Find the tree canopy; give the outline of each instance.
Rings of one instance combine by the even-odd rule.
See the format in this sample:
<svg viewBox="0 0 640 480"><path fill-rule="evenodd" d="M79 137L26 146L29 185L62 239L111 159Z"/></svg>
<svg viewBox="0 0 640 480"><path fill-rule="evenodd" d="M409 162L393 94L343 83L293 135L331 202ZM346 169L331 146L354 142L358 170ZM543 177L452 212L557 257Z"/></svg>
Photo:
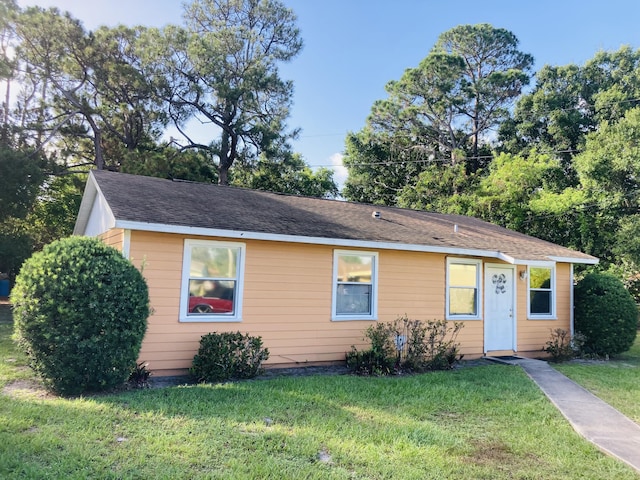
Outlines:
<svg viewBox="0 0 640 480"><path fill-rule="evenodd" d="M462 25L442 34L427 56L417 67L407 69L400 79L387 83L388 98L374 102L363 129L346 136L344 163L350 173L342 193L347 199L474 216L600 257L600 269L610 269L629 282L640 277L640 218L638 197L640 172L640 137L640 51L625 46L616 51L598 52L583 65L544 66L536 73L534 86L527 92L522 91L531 79L533 57L518 50L518 39L510 32L487 25Z"/></svg>
<svg viewBox="0 0 640 480"><path fill-rule="evenodd" d="M31 7L20 8L14 0L0 0L0 84L4 93L0 109L0 273L14 275L24 259L45 244L71 233L87 172L91 167L145 175L229 184L304 195L335 196L339 192L329 169L312 170L289 144L299 131L286 126L293 93L293 83L280 77L279 66L293 59L301 50L302 42L294 13L278 0L193 0L184 6L184 22L156 29L139 26L100 27L90 32L70 13L53 8ZM189 125L200 122L206 140L194 140Z"/></svg>
<svg viewBox="0 0 640 480"><path fill-rule="evenodd" d="M458 26L442 34L433 48L417 67L407 69L399 80L389 82L386 86L388 98L374 102L364 128L358 133L347 135L344 163L350 171L343 194L350 199L396 204L402 195L401 189L416 187L420 177L428 182L430 177L448 177L453 188L428 189L443 197L457 192L473 181L467 176L473 176L488 163L491 156L490 143L491 133L508 114L510 107L530 80L534 57L518 50L518 39L513 33L487 24ZM438 200L432 199L424 205L447 204L446 199ZM372 199L381 189L386 191ZM405 199L404 204L417 204Z"/></svg>
<svg viewBox="0 0 640 480"><path fill-rule="evenodd" d="M185 27L172 26L150 32L146 40L147 50L146 59L157 82L161 85L160 94L165 103L169 117L186 138L188 147L201 149L217 159L218 183L229 184L229 170L237 159L255 159L260 153L277 154L294 132L285 133L293 89L292 82L280 79L277 63L289 61L300 52L302 44L294 13L275 0L195 0L185 8ZM212 140L205 144L191 138L184 128L186 123L194 117L208 124Z"/></svg>
<svg viewBox="0 0 640 480"><path fill-rule="evenodd" d="M9 269L7 257L24 255L6 246L18 244L34 249L71 230L86 170L99 167L136 174L234 185L303 195L336 196L338 192L331 169L311 169L291 145L299 130L287 126L294 84L281 76L281 66L295 59L303 45L295 14L279 0L193 0L185 5L183 22L159 29L140 26L101 27L91 32L69 13L37 7L19 8L14 0L0 0L0 84L5 86L0 115L0 234L0 269ZM627 46L611 52L601 51L583 65L546 65L533 75L533 56L520 50L517 35L505 29L483 24L461 25L441 34L423 60L386 84L387 97L374 102L361 130L347 134L343 161L350 174L341 193L348 200L471 215L601 257L601 268L613 268L623 278L640 278L640 222L638 184L640 161L640 51Z"/></svg>
<svg viewBox="0 0 640 480"><path fill-rule="evenodd" d="M293 83L280 77L279 66L292 60L301 50L302 42L294 13L278 0L193 0L184 6L184 22L159 29L137 26L100 27L90 32L69 13L54 8L28 7L21 11L11 0L2 0L1 7L11 13L0 26L1 52L0 79L9 91L11 85L20 87L13 105L4 104L3 129L8 144L50 152L70 170L83 165L156 175L193 174L176 164L181 160L203 159L207 164L197 170L216 172L194 175L200 180L234 184L232 165L241 162L244 173L237 178L246 178L246 170L271 161L281 168L294 153L289 142L299 131L287 126L293 91ZM331 178L328 185L320 175L312 177L319 182L314 188L325 196L337 190ZM170 157L173 167L151 172L151 166L166 164L158 157ZM205 138L196 140L188 127L198 123ZM307 166L303 161L296 163L300 176ZM168 127L179 134L168 137ZM15 61L6 53L16 50ZM283 188L275 182L266 188Z"/></svg>

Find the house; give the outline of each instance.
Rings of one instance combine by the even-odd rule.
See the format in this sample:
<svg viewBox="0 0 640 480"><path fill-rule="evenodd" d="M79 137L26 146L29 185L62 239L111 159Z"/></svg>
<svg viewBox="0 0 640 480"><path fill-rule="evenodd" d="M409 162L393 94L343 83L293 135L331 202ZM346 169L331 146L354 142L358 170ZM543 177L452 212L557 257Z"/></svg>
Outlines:
<svg viewBox="0 0 640 480"><path fill-rule="evenodd" d="M158 376L185 373L198 349L201 336L209 332L240 331L261 336L271 355L266 366L313 365L343 360L353 344L364 349L363 331L376 321L392 321L402 315L421 320L444 319L465 322L458 340L467 359L490 354L538 355L555 328L572 329L573 264L597 264L597 258L469 217L280 194L238 188L122 174L106 171L90 172L74 234L96 236L118 249L141 269L149 284L152 312L140 356Z"/></svg>

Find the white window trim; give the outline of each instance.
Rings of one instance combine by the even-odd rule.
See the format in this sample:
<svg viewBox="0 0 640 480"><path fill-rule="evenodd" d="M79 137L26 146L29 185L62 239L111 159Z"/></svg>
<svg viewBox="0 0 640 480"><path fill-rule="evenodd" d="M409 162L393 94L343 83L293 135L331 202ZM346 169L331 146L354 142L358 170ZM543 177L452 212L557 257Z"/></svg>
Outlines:
<svg viewBox="0 0 640 480"><path fill-rule="evenodd" d="M374 320L378 319L378 265L379 263L378 252L355 250L334 250L332 281L332 310L331 317L332 321ZM371 282L372 288L371 303L371 314L367 315L360 314L354 315L336 314L337 305L338 271L338 258L342 255L365 255L373 257L372 266L372 278Z"/></svg>
<svg viewBox="0 0 640 480"><path fill-rule="evenodd" d="M446 270L445 275L446 279L445 288L445 318L448 320L482 320L482 312L483 305L482 301L483 297L483 282L482 284L483 273L482 260L478 259L474 259L453 257L448 257L446 263ZM449 267L451 264L472 265L476 265L476 284L478 289L476 298L477 306L476 304L477 315L462 315L450 314L449 309L450 302Z"/></svg>
<svg viewBox="0 0 640 480"><path fill-rule="evenodd" d="M547 264L533 265L527 265L527 318L530 320L557 320L556 308L557 300L556 269L556 263L545 263ZM531 304L530 269L532 268L549 268L551 271L551 314L535 314L531 312Z"/></svg>
<svg viewBox="0 0 640 480"><path fill-rule="evenodd" d="M210 322L220 323L229 322L238 322L242 321L243 290L244 282L244 269L246 249L246 244L238 242L227 242L185 239L184 244L180 298L179 322L195 323ZM239 249L236 268L237 277L236 282L236 289L234 301L234 315L220 314L204 314L192 316L187 315L189 296L189 267L191 259L191 249L195 246L200 246L230 248L235 248Z"/></svg>

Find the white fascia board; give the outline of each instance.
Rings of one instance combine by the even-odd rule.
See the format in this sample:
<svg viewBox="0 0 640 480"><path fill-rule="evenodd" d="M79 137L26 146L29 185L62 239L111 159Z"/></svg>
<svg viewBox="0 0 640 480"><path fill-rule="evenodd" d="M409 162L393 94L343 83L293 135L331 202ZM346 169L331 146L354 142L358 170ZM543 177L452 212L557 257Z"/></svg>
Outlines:
<svg viewBox="0 0 640 480"><path fill-rule="evenodd" d="M90 172L81 203L81 205L73 234L77 235L96 236L104 233L115 226L116 220L114 215L109 205L101 191L91 172Z"/></svg>
<svg viewBox="0 0 640 480"><path fill-rule="evenodd" d="M73 235L83 235L86 228L97 193L97 185L91 172L89 172L86 183L74 228Z"/></svg>
<svg viewBox="0 0 640 480"><path fill-rule="evenodd" d="M575 328L574 305L574 268L573 263L570 267L569 289L570 293L570 334L573 339L575 332Z"/></svg>
<svg viewBox="0 0 640 480"><path fill-rule="evenodd" d="M556 263L583 264L597 264L600 259L586 259L574 257L547 256L548 260L519 259L503 254L502 254L500 258L508 263L516 265L537 266L543 267L552 265Z"/></svg>
<svg viewBox="0 0 640 480"><path fill-rule="evenodd" d="M550 260L522 260L517 264L520 265L525 265L531 267L554 267L557 262L553 260L549 259Z"/></svg>
<svg viewBox="0 0 640 480"><path fill-rule="evenodd" d="M207 228L178 225L157 224L120 220L116 220L115 228L187 235L217 237L281 242L323 245L354 248L382 249L434 253L440 253L454 255L479 257L503 259L504 255L500 252L483 250L410 244L404 244L389 242L382 242L331 238L273 234Z"/></svg>
<svg viewBox="0 0 640 480"><path fill-rule="evenodd" d="M149 223L123 220L116 220L114 227L123 229L188 235L282 242L324 245L342 247L410 251L488 258L494 258L513 265L548 266L556 262L571 263L585 263L582 259L576 258L549 257L548 261L519 259L499 251L433 246L428 245L410 244L317 237L311 237L218 229L177 225Z"/></svg>
<svg viewBox="0 0 640 480"><path fill-rule="evenodd" d="M506 254L502 252L497 252L498 254L497 258L507 263L517 265L520 261L511 256Z"/></svg>
<svg viewBox="0 0 640 480"><path fill-rule="evenodd" d="M597 258L590 259L576 258L569 257L549 256L549 258L555 262L560 263L584 264L591 265L595 265L599 263L599 259Z"/></svg>

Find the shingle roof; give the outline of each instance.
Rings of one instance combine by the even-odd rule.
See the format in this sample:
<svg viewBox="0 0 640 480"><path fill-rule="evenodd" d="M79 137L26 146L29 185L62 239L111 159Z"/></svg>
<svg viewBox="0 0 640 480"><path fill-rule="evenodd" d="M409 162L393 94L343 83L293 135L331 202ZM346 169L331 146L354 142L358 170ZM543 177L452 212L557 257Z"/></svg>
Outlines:
<svg viewBox="0 0 640 480"><path fill-rule="evenodd" d="M495 252L520 261L562 258L577 263L593 263L597 261L594 257L488 223L475 218L333 200L287 195L211 184L176 181L104 171L92 171L92 175L118 223L137 224L138 228L145 229L144 225L155 225L154 230L163 230L157 226L166 226L168 231L176 231L176 227L196 229L253 233L275 238L300 237L300 241L343 244L378 243L384 248L417 249L439 251L461 250ZM380 212L380 218L372 217L374 211Z"/></svg>

